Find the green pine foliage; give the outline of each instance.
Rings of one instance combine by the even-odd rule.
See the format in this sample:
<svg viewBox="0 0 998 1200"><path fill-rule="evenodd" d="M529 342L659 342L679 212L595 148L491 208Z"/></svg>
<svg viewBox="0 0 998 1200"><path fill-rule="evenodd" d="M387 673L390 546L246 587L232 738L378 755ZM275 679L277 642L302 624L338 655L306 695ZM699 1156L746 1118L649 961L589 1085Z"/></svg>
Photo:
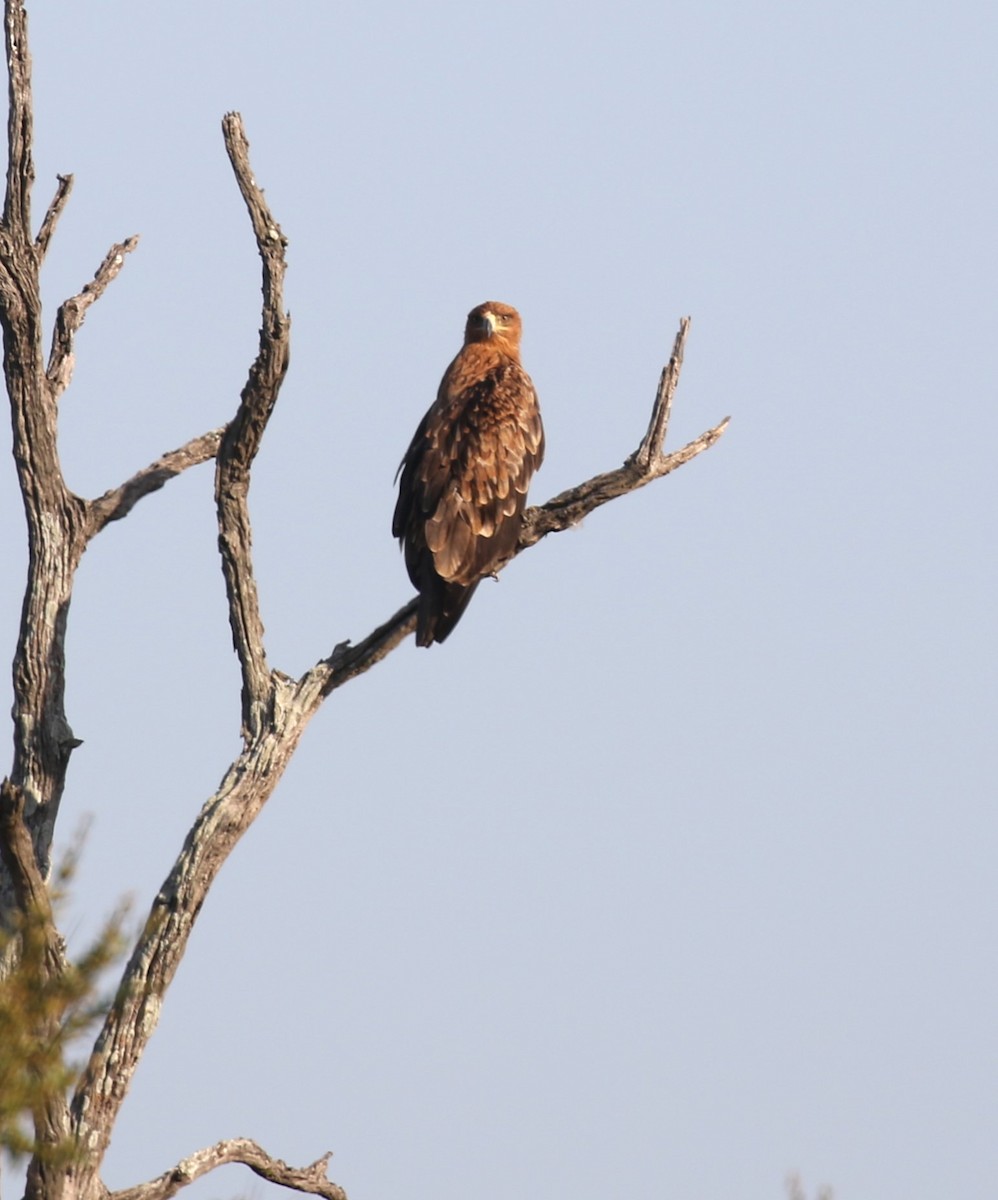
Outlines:
<svg viewBox="0 0 998 1200"><path fill-rule="evenodd" d="M124 924L128 905L122 903L78 959L53 964L51 915L37 910L14 915L9 931L0 931L0 962L11 958L17 965L0 983L0 1149L17 1158L41 1153L55 1159L71 1154L71 1147L40 1147L35 1140L33 1115L44 1110L52 1098L67 1094L79 1075L80 1065L71 1062L72 1045L106 1014L111 1000L102 990L102 979L108 967L121 958L125 945ZM58 908L75 871L78 855L76 849L67 855L50 888L54 909Z"/></svg>

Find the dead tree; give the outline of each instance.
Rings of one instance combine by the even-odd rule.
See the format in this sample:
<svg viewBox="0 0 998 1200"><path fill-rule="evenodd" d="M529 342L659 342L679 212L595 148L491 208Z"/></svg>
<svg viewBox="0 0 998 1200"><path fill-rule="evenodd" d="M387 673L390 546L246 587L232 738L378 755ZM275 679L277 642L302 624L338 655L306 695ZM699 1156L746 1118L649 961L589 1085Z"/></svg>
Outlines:
<svg viewBox="0 0 998 1200"><path fill-rule="evenodd" d="M13 762L0 791L0 915L7 921L29 911L42 914L45 971L54 977L66 969L64 943L49 905L47 886L53 833L76 739L64 709L65 639L76 570L91 539L182 471L213 460L220 554L234 647L241 667L241 749L216 792L204 802L141 930L86 1065L69 1094L52 1094L33 1116L37 1148L26 1177L29 1200L107 1200L100 1170L115 1122L207 893L226 858L270 797L312 716L330 693L374 666L415 630L416 602L413 598L356 645L344 640L297 679L273 668L267 660L252 565L248 495L252 467L289 363L290 322L282 298L286 240L251 172L242 120L233 112L222 119L223 140L251 222L263 269L263 304L259 348L230 424L198 435L99 497L74 495L63 478L58 453L58 403L73 374L76 337L89 308L112 282L138 243L133 236L111 247L91 282L59 307L46 354L39 288L39 271L72 188L72 176L62 176L36 233L30 207L34 179L31 78L25 7L14 0L5 0L5 32L9 81L8 163L0 240L0 312L4 341L4 370L12 413L13 451L27 523L29 566L14 664ZM670 473L714 444L726 429L726 419L671 455L662 450L690 322L682 319L669 362L662 372L647 432L626 463L528 510L516 553L527 550L549 534L567 529L604 503ZM303 1168L291 1168L245 1138L201 1149L157 1178L111 1194L113 1200L162 1200L219 1165L240 1162L271 1182L336 1200L346 1195L326 1174L328 1155ZM45 1149L70 1144L72 1156L47 1155Z"/></svg>

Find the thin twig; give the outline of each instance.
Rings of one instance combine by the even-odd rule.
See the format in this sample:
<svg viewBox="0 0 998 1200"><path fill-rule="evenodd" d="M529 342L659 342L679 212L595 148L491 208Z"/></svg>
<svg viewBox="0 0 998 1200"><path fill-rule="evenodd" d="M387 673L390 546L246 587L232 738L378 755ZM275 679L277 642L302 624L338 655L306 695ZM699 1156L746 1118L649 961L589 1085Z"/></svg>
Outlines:
<svg viewBox="0 0 998 1200"><path fill-rule="evenodd" d="M216 456L225 428L218 428L190 440L183 446L164 454L118 487L111 489L88 504L88 537L93 537L109 523L124 518L139 500L164 486L170 480L189 468L212 459Z"/></svg>
<svg viewBox="0 0 998 1200"><path fill-rule="evenodd" d="M44 259L57 222L64 209L73 186L74 178L72 174L57 176L58 184L55 195L47 210L41 226L35 240L35 244L40 261Z"/></svg>
<svg viewBox="0 0 998 1200"><path fill-rule="evenodd" d="M258 355L250 369L237 414L225 432L217 458L216 491L220 551L229 605L230 624L242 674L242 729L247 741L263 727L272 695L272 682L263 643L263 629L252 565L248 494L251 468L289 363L290 319L284 309L283 296L286 239L270 211L251 170L248 143L239 113L228 113L223 120L223 136L232 167L252 223L263 270L263 305Z"/></svg>
<svg viewBox="0 0 998 1200"><path fill-rule="evenodd" d="M643 470L647 470L653 461L661 455L670 416L673 399L681 371L686 340L691 322L689 316L680 319L680 325L669 361L663 368L647 432L632 459Z"/></svg>
<svg viewBox="0 0 998 1200"><path fill-rule="evenodd" d="M52 390L53 399L58 399L69 384L75 362L73 347L75 335L79 330L91 305L97 301L120 272L124 264L125 256L136 248L139 238L136 234L111 247L91 282L87 283L80 292L63 303L57 313L46 375Z"/></svg>
<svg viewBox="0 0 998 1200"><path fill-rule="evenodd" d="M110 1193L107 1200L168 1200L184 1187L223 1165L242 1164L267 1181L304 1193L320 1196L328 1200L347 1200L346 1192L327 1178L327 1170L331 1154L327 1154L305 1168L295 1168L269 1155L256 1143L248 1139L238 1138L220 1142L195 1153L158 1177L143 1184Z"/></svg>

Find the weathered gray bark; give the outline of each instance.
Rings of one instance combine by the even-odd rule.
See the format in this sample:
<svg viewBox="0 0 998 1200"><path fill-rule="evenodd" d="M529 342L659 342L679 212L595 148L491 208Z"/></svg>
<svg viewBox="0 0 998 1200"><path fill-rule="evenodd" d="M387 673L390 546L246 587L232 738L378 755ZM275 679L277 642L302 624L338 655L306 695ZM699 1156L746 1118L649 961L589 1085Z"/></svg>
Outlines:
<svg viewBox="0 0 998 1200"><path fill-rule="evenodd" d="M71 1136L80 1150L75 1162L55 1166L41 1154L29 1165L27 1189L31 1200L106 1200L100 1170L114 1125L203 902L228 855L269 799L313 714L332 691L375 665L415 629L416 600L410 601L356 646L344 641L296 680L269 666L252 567L248 494L253 463L288 366L290 325L282 297L286 241L252 175L241 118L233 113L223 119L223 138L249 215L263 267L263 300L259 350L230 424L191 439L97 499L73 495L63 479L57 450L57 401L72 379L75 339L89 307L115 278L138 239L130 238L111 248L90 284L59 308L46 365L39 286L40 267L73 184L62 176L38 234L32 238L30 208L33 179L31 83L25 8L14 0L5 0L5 28L9 73L8 171L0 239L0 319L4 342L4 370L12 414L14 455L26 516L29 555L28 576L14 666L14 745L12 770L0 789L0 918L32 908L44 914L47 971L65 971L63 944L47 899L46 884L53 833L75 739L64 710L65 638L75 572L88 543L110 522L127 516L135 504L187 468L214 458L220 553L234 646L241 666L242 750L198 815L173 868L156 897L73 1097L55 1096L34 1121L39 1145L51 1146ZM576 523L601 504L663 476L710 447L724 433L725 420L673 455L662 451L689 324L684 318L661 379L647 434L626 464L528 510L517 553ZM303 1169L289 1167L244 1138L201 1150L158 1178L114 1194L117 1200L162 1200L221 1163L241 1162L274 1183L337 1200L345 1193L325 1177L328 1156Z"/></svg>

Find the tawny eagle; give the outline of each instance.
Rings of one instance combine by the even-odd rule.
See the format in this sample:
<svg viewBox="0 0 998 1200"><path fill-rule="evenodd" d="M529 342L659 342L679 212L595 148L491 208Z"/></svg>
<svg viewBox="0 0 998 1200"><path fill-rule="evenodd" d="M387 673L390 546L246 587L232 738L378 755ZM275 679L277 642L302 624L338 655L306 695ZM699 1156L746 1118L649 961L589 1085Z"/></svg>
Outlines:
<svg viewBox="0 0 998 1200"><path fill-rule="evenodd" d="M515 308L490 300L468 314L463 347L444 373L435 401L419 425L399 468L399 494L393 521L393 533L403 547L408 575L419 592L416 640L421 647L444 641L460 618L481 579L494 574L512 554L519 536L529 483L544 454L544 434L535 388L520 362L521 319Z"/></svg>

